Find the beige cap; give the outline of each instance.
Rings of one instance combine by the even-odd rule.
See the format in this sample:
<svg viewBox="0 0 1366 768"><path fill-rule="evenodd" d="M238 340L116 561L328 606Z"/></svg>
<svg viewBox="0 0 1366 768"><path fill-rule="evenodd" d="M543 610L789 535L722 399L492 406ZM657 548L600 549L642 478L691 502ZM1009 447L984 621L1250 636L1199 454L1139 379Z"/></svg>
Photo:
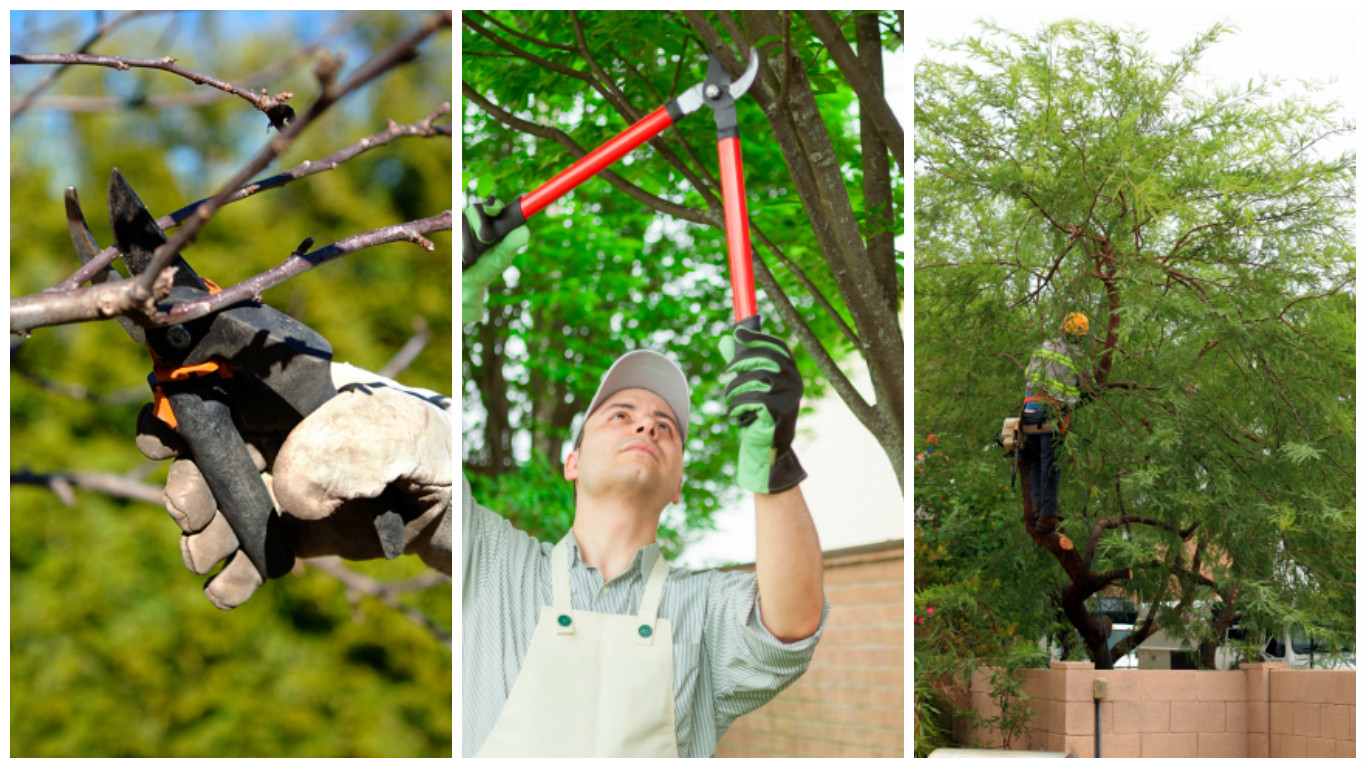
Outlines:
<svg viewBox="0 0 1366 768"><path fill-rule="evenodd" d="M583 419L584 423L610 396L624 389L639 388L647 390L662 398L672 411L680 426L682 442L686 445L690 408L690 390L685 377L679 366L666 356L650 350L638 350L627 353L614 362L605 375ZM582 422L575 434L575 444L580 438L583 428Z"/></svg>

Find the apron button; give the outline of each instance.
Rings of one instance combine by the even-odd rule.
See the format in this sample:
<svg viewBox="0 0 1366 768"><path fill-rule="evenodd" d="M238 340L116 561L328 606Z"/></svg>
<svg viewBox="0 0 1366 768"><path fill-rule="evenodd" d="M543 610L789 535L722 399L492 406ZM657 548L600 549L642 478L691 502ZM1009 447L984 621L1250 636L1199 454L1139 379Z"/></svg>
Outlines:
<svg viewBox="0 0 1366 768"><path fill-rule="evenodd" d="M566 614L567 615L560 615L558 618L558 622L562 627L567 627L571 624L572 620L570 616Z"/></svg>
<svg viewBox="0 0 1366 768"><path fill-rule="evenodd" d="M649 638L652 634L652 628L648 625L641 625L638 630L641 637L645 638Z"/></svg>

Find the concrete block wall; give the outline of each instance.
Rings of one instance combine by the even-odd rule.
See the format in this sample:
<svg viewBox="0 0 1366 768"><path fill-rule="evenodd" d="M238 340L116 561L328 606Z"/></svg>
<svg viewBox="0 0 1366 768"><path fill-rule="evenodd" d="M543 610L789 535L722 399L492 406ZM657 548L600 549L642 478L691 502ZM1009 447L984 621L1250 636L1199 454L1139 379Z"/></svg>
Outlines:
<svg viewBox="0 0 1366 768"><path fill-rule="evenodd" d="M904 545L901 540L885 544L828 552L825 556L825 593L830 606L826 629L806 673L768 704L736 721L719 742L717 757L901 757L905 755L904 733L905 711ZM752 571L752 564L735 569Z"/></svg>
<svg viewBox="0 0 1366 768"><path fill-rule="evenodd" d="M1272 757L1355 757L1355 739L1356 709L1354 672L1315 670L1273 669L1268 672L1268 727L1266 735L1268 755Z"/></svg>
<svg viewBox="0 0 1366 768"><path fill-rule="evenodd" d="M1238 671L1206 671L1096 670L1090 662L1054 662L1049 670L1022 670L1023 688L1034 710L1026 737L1010 749L1066 751L1077 757L1094 757L1096 733L1093 684L1098 678L1108 682L1108 694L1100 704L1101 757L1355 757L1355 671L1292 671L1283 664L1246 664ZM990 718L1000 712L989 696L989 670L978 670L972 677L970 692L973 709ZM987 747L1000 748L1003 740L992 731L966 732L965 747L979 737Z"/></svg>

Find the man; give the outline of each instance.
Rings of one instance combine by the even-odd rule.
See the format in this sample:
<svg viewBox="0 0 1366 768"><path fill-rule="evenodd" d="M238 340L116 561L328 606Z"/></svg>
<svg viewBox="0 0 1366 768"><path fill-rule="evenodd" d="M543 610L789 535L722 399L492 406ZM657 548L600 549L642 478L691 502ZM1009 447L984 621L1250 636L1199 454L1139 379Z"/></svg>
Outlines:
<svg viewBox="0 0 1366 768"><path fill-rule="evenodd" d="M1058 507L1058 486L1061 474L1055 459L1070 423L1070 413L1080 399L1080 377L1074 360L1080 353L1080 344L1090 326L1086 315L1074 312L1066 316L1061 327L1062 337L1045 343L1034 353L1026 369L1026 393L1021 420L1025 441L1025 457L1030 469L1031 500L1035 510L1036 528L1040 533L1049 534L1062 522Z"/></svg>
<svg viewBox="0 0 1366 768"><path fill-rule="evenodd" d="M576 485L573 529L558 543L540 542L514 529L506 519L474 502L465 481L462 500L463 755L468 756L714 756L718 740L735 718L762 705L804 672L825 622L821 550L798 484L806 476L790 449L802 385L789 349L778 339L742 327L722 341L722 352L737 377L727 389L728 405L740 433L739 480L755 494L757 536L756 574L685 571L668 567L654 538L663 508L680 500L690 408L688 382L674 362L647 350L621 357L604 376L564 464L563 477ZM530 238L524 226L498 241L488 220L500 206L480 204L466 210L468 234L488 249L462 277L463 321L479 320L485 291Z"/></svg>

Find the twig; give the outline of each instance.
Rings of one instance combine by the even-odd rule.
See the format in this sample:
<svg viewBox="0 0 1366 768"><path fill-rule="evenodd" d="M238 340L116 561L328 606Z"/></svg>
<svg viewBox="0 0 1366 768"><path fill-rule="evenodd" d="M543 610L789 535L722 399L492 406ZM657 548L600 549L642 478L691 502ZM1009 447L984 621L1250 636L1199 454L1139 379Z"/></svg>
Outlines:
<svg viewBox="0 0 1366 768"><path fill-rule="evenodd" d="M430 251L436 246L424 236L433 232L452 230L452 215L449 210L432 217L390 226L351 236L316 251L292 253L282 264L206 298L177 304L168 311L150 316L147 324L154 326L174 325L202 317L216 310L259 295L265 290L328 261L380 245L396 242L413 242Z"/></svg>
<svg viewBox="0 0 1366 768"><path fill-rule="evenodd" d="M378 372L382 377L395 378L412 363L425 347L430 337L430 331L427 323L422 316L414 316L412 320L414 334L393 357L380 368Z"/></svg>
<svg viewBox="0 0 1366 768"><path fill-rule="evenodd" d="M362 139L317 161L306 161L291 169L274 176L248 183L229 196L224 205L233 203L267 190L278 188L307 176L335 169L343 163L363 153L401 137L422 137L451 136L451 125L433 125L433 121L450 112L450 103L445 103L415 124L397 125L391 119L387 130ZM111 246L102 251L93 259L55 287L58 291L76 288L107 267L119 254L116 247ZM164 231L178 226L209 198L205 198L158 219L157 223Z"/></svg>
<svg viewBox="0 0 1366 768"><path fill-rule="evenodd" d="M138 315L140 324L155 327L166 326L199 318L221 308L255 297L265 290L327 261L376 246L394 242L415 242L430 251L436 247L425 235L451 229L452 215L447 211L436 216L381 228L349 237L317 251L292 254L283 264L204 299L179 304L165 312L157 311L154 302L169 293L173 273L166 270L157 282L153 298L143 303L133 299L140 287L136 278L78 289L58 291L51 290L14 299L10 301L11 333L25 333L33 328L99 319L120 315Z"/></svg>
<svg viewBox="0 0 1366 768"><path fill-rule="evenodd" d="M146 68L162 70L178 75L201 85L207 85L243 99L271 118L272 124L279 128L283 128L283 120L277 117L282 109L292 113L283 103L294 95L289 92L282 92L273 96L264 91L257 93L207 75L190 70L175 64L176 59L170 56L154 59L65 53L61 54L11 54L10 65L37 64L86 65L107 67L122 71L134 68Z"/></svg>
<svg viewBox="0 0 1366 768"><path fill-rule="evenodd" d="M350 592L363 593L377 598L429 632L447 647L451 647L451 634L420 611L404 604L398 598L399 594L431 588L449 582L451 578L434 571L402 582L384 583L359 574L344 566L340 558L330 556L300 561L338 579ZM119 498L126 498L160 506L164 504L164 493L161 487L143 483L129 477L106 473L61 473L39 474L23 469L11 473L10 485L29 485L49 488L68 509L76 505L74 489L81 488L95 491Z"/></svg>
<svg viewBox="0 0 1366 768"><path fill-rule="evenodd" d="M324 557L304 561L307 566L311 566L334 577L352 592L365 594L378 599L429 632L450 649L452 640L450 632L438 625L429 616L397 599L400 593L428 588L449 582L449 578L439 573L432 572L421 577L404 582L386 584L360 574L346 567L338 557Z"/></svg>
<svg viewBox="0 0 1366 768"><path fill-rule="evenodd" d="M74 488L84 488L117 497L142 501L160 506L164 503L162 488L137 481L125 476L109 473L81 472L62 472L47 474L34 473L25 468L11 474L10 485L30 485L46 487L52 490L67 508L75 507Z"/></svg>
<svg viewBox="0 0 1366 768"><path fill-rule="evenodd" d="M128 108L134 106L141 109L160 109L172 107L189 107L206 106L231 96L221 91L193 91L191 92L137 97L135 101L124 97L51 96L33 100L27 107L37 110L60 110L70 112L94 112ZM313 55L322 47L322 43L337 38L345 27L353 23L360 13L356 11L349 11L320 33L314 41L300 48L286 58L268 65L248 75L235 79L245 87L268 83L294 66L296 62ZM85 52L86 47L77 52Z"/></svg>
<svg viewBox="0 0 1366 768"><path fill-rule="evenodd" d="M63 65L43 79L27 94L16 102L11 108L11 119L13 119L32 105L38 94L47 88L68 69L70 65ZM106 23L99 26L91 36L78 48L77 53L85 53L106 34L126 21L141 14L157 12L151 11L134 10L123 13Z"/></svg>
<svg viewBox="0 0 1366 768"><path fill-rule="evenodd" d="M262 149L212 197L198 207L197 213L187 219L185 225L168 242L157 248L146 272L139 277L140 283L149 288L156 274L165 269L235 191L287 150L298 135L338 100L392 68L409 60L416 46L438 29L450 26L453 12L448 10L434 13L426 18L413 30L365 63L350 79L339 85L334 82L339 63L326 56L315 69L321 85L321 92L315 101Z"/></svg>

